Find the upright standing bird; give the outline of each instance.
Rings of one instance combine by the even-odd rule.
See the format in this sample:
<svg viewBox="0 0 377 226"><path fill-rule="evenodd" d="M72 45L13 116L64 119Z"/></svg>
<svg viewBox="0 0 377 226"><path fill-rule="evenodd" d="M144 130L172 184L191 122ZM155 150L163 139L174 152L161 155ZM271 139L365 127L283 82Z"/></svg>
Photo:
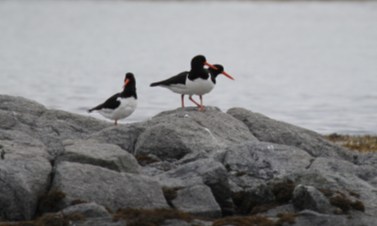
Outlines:
<svg viewBox="0 0 377 226"><path fill-rule="evenodd" d="M206 65L213 70L218 70L216 67L208 63L206 59L203 55L199 55L194 57L191 61L191 70L183 72L177 75L165 80L153 83L149 86L153 87L156 86L160 86L168 89L176 93L181 94L181 100L182 108L184 108L184 95L189 95L189 99L195 104L197 105L200 111L204 110L202 95L210 92L214 88L215 84L214 80L212 78L210 71L205 69L204 66ZM200 99L200 104L195 101L192 97L194 95L199 95ZM223 70L221 73L233 80L235 79Z"/></svg>
<svg viewBox="0 0 377 226"><path fill-rule="evenodd" d="M135 110L137 106L136 82L133 73L127 73L125 77L123 91L115 94L109 98L103 103L89 110L88 109L89 113L96 110L102 115L107 118L114 120L114 125L117 125L117 121L121 119L125 118L132 114Z"/></svg>

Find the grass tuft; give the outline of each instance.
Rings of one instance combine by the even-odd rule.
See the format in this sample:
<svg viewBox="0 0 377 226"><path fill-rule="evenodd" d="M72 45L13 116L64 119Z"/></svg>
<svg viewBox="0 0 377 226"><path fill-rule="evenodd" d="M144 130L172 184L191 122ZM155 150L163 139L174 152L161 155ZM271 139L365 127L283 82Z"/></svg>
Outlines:
<svg viewBox="0 0 377 226"><path fill-rule="evenodd" d="M137 154L136 159L141 166L145 166L150 164L153 163L158 162L158 160L157 159L152 157L148 155L142 154L143 155L138 155Z"/></svg>
<svg viewBox="0 0 377 226"><path fill-rule="evenodd" d="M56 212L60 210L59 207L60 202L66 197L65 193L59 190L55 189L54 189L52 190L51 190L46 194L41 197L39 204L39 213L54 212Z"/></svg>
<svg viewBox="0 0 377 226"><path fill-rule="evenodd" d="M49 213L40 217L33 221L28 221L16 222L9 224L1 224L0 222L0 226L67 226L72 225L71 222L73 221L77 222L78 221L83 221L87 218L80 213L74 213L67 215L60 214L54 213Z"/></svg>
<svg viewBox="0 0 377 226"><path fill-rule="evenodd" d="M162 188L164 196L168 203L171 207L174 207L172 203L172 202L177 196L177 191L181 189L180 187L171 188L167 187L164 187Z"/></svg>
<svg viewBox="0 0 377 226"><path fill-rule="evenodd" d="M171 209L155 209L151 210L145 209L134 209L128 208L126 209L121 209L116 212L113 216L113 221L126 220L127 222L127 226L158 226L162 225L165 220L173 219L177 219L182 220L187 222L191 222L194 218L192 216L186 213L177 210Z"/></svg>
<svg viewBox="0 0 377 226"><path fill-rule="evenodd" d="M280 182L273 185L272 190L272 191L275 196L276 201L279 203L285 203L289 202L292 198L295 185L292 181L288 180L286 181Z"/></svg>
<svg viewBox="0 0 377 226"><path fill-rule="evenodd" d="M362 136L341 135L334 133L333 134L327 135L326 134L325 138L335 143L350 149L353 150L363 152L377 152L377 136L366 135Z"/></svg>
<svg viewBox="0 0 377 226"><path fill-rule="evenodd" d="M230 225L235 226L276 226L275 222L264 216L256 215L252 216L235 216L219 219L213 222L212 226L226 226Z"/></svg>
<svg viewBox="0 0 377 226"><path fill-rule="evenodd" d="M295 219L297 215L294 213L280 213L276 216L280 219L276 222L276 226L281 226L285 224L286 223L290 224L294 224L295 223Z"/></svg>

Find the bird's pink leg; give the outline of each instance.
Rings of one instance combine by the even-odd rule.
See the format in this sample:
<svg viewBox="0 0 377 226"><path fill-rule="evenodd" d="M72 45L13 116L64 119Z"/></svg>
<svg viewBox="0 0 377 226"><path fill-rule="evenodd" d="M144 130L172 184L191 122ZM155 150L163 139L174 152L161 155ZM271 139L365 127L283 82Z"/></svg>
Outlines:
<svg viewBox="0 0 377 226"><path fill-rule="evenodd" d="M201 106L199 110L202 111L204 111L204 108L202 95L198 96L200 97L200 104Z"/></svg>
<svg viewBox="0 0 377 226"><path fill-rule="evenodd" d="M203 106L195 101L192 97L193 96L189 96L189 99L195 104L196 104L199 109L197 110L201 111L203 108Z"/></svg>
<svg viewBox="0 0 377 226"><path fill-rule="evenodd" d="M184 94L182 94L181 97L181 103L183 109L184 107Z"/></svg>

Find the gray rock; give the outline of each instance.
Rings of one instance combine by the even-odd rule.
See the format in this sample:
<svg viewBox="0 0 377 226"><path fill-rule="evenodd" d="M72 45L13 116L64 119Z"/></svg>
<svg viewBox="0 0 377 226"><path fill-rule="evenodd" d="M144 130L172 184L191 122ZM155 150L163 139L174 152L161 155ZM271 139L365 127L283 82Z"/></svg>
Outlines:
<svg viewBox="0 0 377 226"><path fill-rule="evenodd" d="M134 154L135 150L135 145L138 138L141 133L145 130L144 126L140 123L132 123L134 124L121 125L108 127L104 129L94 133L90 136L91 139L95 139L101 142L115 144L119 146L123 149L127 151L132 154Z"/></svg>
<svg viewBox="0 0 377 226"><path fill-rule="evenodd" d="M41 115L46 109L44 106L34 101L21 97L17 97L6 95L0 95L0 109L12 112L21 113L26 113L36 115Z"/></svg>
<svg viewBox="0 0 377 226"><path fill-rule="evenodd" d="M344 216L340 215L336 215L320 214L320 213L309 210L305 210L301 212L300 212L296 218L295 217L295 222L294 226L335 226L333 225L340 226L351 226L348 219Z"/></svg>
<svg viewBox="0 0 377 226"><path fill-rule="evenodd" d="M71 113L59 110L48 110L40 117L36 125L38 128L43 129L47 127L54 134L59 136L62 140L67 139L72 139L80 137L86 138L89 134L96 132L105 128L111 126L111 124L96 119L91 117L87 117L82 115Z"/></svg>
<svg viewBox="0 0 377 226"><path fill-rule="evenodd" d="M90 218L82 222L81 221L77 221L72 224L72 225L77 226L123 226L127 225L125 221L117 221L115 222L111 219L113 218Z"/></svg>
<svg viewBox="0 0 377 226"><path fill-rule="evenodd" d="M93 118L57 110L48 110L36 120L32 126L35 136L39 137L44 144L49 147L49 151L52 155L56 156L60 154L64 150L64 146L61 141L68 139L72 139L87 138L90 133L96 132L107 127L111 125L107 123L97 120Z"/></svg>
<svg viewBox="0 0 377 226"><path fill-rule="evenodd" d="M0 110L0 129L10 129L16 125L17 121L15 116L13 112L8 111Z"/></svg>
<svg viewBox="0 0 377 226"><path fill-rule="evenodd" d="M309 171L317 174L327 179L328 183L320 184L318 185L323 186L328 185L327 189L333 190L336 189L341 192L345 194L358 194L358 198L363 202L366 208L366 212L373 215L377 215L377 188L371 183L363 178L369 179L370 169L366 168L362 166L356 165L349 162L337 159L325 158L317 158L312 164Z"/></svg>
<svg viewBox="0 0 377 226"><path fill-rule="evenodd" d="M315 187L319 190L331 191L333 193L339 193L343 195L348 199L352 201L358 200L362 202L365 207L365 213L372 216L377 216L377 189L365 181L351 174L343 175L335 172L328 172L324 169L323 171L316 169L294 174L288 176L289 179L293 181L297 184L301 184Z"/></svg>
<svg viewBox="0 0 377 226"><path fill-rule="evenodd" d="M58 158L58 161L67 161L95 165L107 168L113 170L121 172L137 173L140 171L140 167L137 162L134 156L127 152L123 150L118 146L112 144L100 143L94 140L71 140L65 142L70 144L66 146L63 155Z"/></svg>
<svg viewBox="0 0 377 226"><path fill-rule="evenodd" d="M204 159L185 164L158 176L158 178L161 184L166 187L186 187L200 184L204 184L210 187L213 194L218 204L221 206L223 213L229 213L233 212L234 207L232 202L230 188L227 176L226 170L221 163L218 162L213 159Z"/></svg>
<svg viewBox="0 0 377 226"><path fill-rule="evenodd" d="M191 108L186 108L184 117L179 115L181 110L163 112L144 124L148 127L140 136L136 145L136 155L144 155L153 154L163 160L181 159L186 155L190 153L210 153L221 149L226 145L236 142L240 142L248 140L257 140L242 123L230 116L216 109L209 108L204 112L199 112Z"/></svg>
<svg viewBox="0 0 377 226"><path fill-rule="evenodd" d="M350 162L339 159L329 158L316 158L313 162L310 167L311 170L314 170L326 172L331 172L339 174L345 177L349 177L349 175L355 176L367 182L373 180L373 178L377 177L377 168L372 165L367 164L363 165L357 165Z"/></svg>
<svg viewBox="0 0 377 226"><path fill-rule="evenodd" d="M223 156L222 163L230 173L239 176L248 175L248 176L260 179L268 180L278 176L282 176L293 173L293 172L305 170L311 163L312 157L304 151L298 148L282 145L256 141L258 142L246 142L234 145L229 147Z"/></svg>
<svg viewBox="0 0 377 226"><path fill-rule="evenodd" d="M248 214L252 211L254 207L257 207L263 205L267 205L272 203L275 201L275 197L270 187L263 183L260 184L255 186L256 187L249 188L233 194L233 199L237 207L237 212L243 214Z"/></svg>
<svg viewBox="0 0 377 226"><path fill-rule="evenodd" d="M59 210L68 206L74 201L93 201L102 206L81 205L69 207L63 211L81 211L91 217L83 222L75 222L75 225L98 225L109 226L126 225L125 221L113 222L101 206L115 210L119 208L168 208L161 186L179 189L175 198L169 199L170 204L194 213L218 216L221 207L222 214L232 213L240 208L247 212L256 205L273 202L279 205L265 213L271 217L282 212L287 213L307 208L317 211L304 210L298 213L295 225L375 225L377 213L377 154L355 154L329 142L316 133L239 108L230 109L227 114L208 106L204 112L198 112L195 107L164 112L145 122L117 126L88 117L57 110L49 110L37 103L23 98L0 95L0 219L23 220L33 218L37 209L38 199L51 189L57 189L67 194ZM335 208L334 199L330 195L338 195L351 202L357 201L359 206L343 212ZM275 184L281 181L292 181L288 189L281 187L286 193L281 202ZM328 210L325 195L336 211L344 215L334 215ZM185 223L173 219L163 223L167 225L179 225ZM129 153L138 156L143 165L141 171L135 160ZM292 199L294 184L303 184L297 187ZM131 174L122 172L139 172L139 174ZM49 161L55 164L53 171ZM197 225L191 221L188 225ZM155 182L152 177L160 180Z"/></svg>
<svg viewBox="0 0 377 226"><path fill-rule="evenodd" d="M84 203L71 206L67 207L60 212L64 215L76 214L80 214L86 218L110 218L111 216L104 207L93 202L89 202L91 203Z"/></svg>
<svg viewBox="0 0 377 226"><path fill-rule="evenodd" d="M226 112L244 123L245 123L253 135L257 137L261 141L263 141L297 147L307 152L311 155L315 157L321 156L326 157L342 158L349 161L353 161L353 153L324 139L321 135L309 130L302 128L283 122L271 119L263 115L241 108L232 108Z"/></svg>
<svg viewBox="0 0 377 226"><path fill-rule="evenodd" d="M177 196L172 202L173 206L177 209L181 211L189 213L200 216L213 218L221 216L221 208L217 203L211 192L210 188L204 185L195 185L190 187L186 187L177 191Z"/></svg>
<svg viewBox="0 0 377 226"><path fill-rule="evenodd" d="M294 226L319 226L317 225L326 226L335 226L333 225L340 226L375 226L377 218L376 216L370 216L363 214L358 213L350 215L335 215L323 214L309 210L305 210L298 213L296 217Z"/></svg>
<svg viewBox="0 0 377 226"><path fill-rule="evenodd" d="M174 219L172 219L170 220L163 221L165 222L161 225L164 226L189 226L193 225L185 221Z"/></svg>
<svg viewBox="0 0 377 226"><path fill-rule="evenodd" d="M165 161L161 161L159 162L155 162L142 167L142 174L147 175L152 177L177 168L177 165L178 164Z"/></svg>
<svg viewBox="0 0 377 226"><path fill-rule="evenodd" d="M168 220L164 221L162 225L160 226L211 226L213 225L211 221L206 221L195 219L194 219L190 222L182 221L184 220L174 219L170 219L172 220Z"/></svg>
<svg viewBox="0 0 377 226"><path fill-rule="evenodd" d="M297 209L302 210L307 209L322 213L332 213L333 209L328 200L323 194L314 187L312 186L306 186L300 184L300 185L296 186L296 187L293 193L293 198L292 200L294 205Z"/></svg>
<svg viewBox="0 0 377 226"><path fill-rule="evenodd" d="M37 210L38 200L47 190L50 180L51 165L47 159L39 156L30 156L26 157L11 153L6 155L5 159L0 159L0 219L2 218L12 220L29 220L33 218Z"/></svg>
<svg viewBox="0 0 377 226"><path fill-rule="evenodd" d="M19 131L13 130L0 130L0 143L4 152L4 156L5 160L10 155L28 158L36 156L42 157L48 159L52 159L47 150L47 148L42 142L35 138L25 133ZM27 161L27 159L24 160Z"/></svg>
<svg viewBox="0 0 377 226"><path fill-rule="evenodd" d="M274 208L270 209L266 211L265 215L269 217L275 217L279 215L280 214L288 214L295 213L296 211L295 206L294 208L293 204L289 203L290 204L286 204L278 206Z"/></svg>
<svg viewBox="0 0 377 226"><path fill-rule="evenodd" d="M67 206L74 200L81 200L95 202L108 208L114 211L120 208L163 208L168 207L161 188L157 182L143 176L125 173L120 173L100 167L86 164L67 162L62 162L58 164L55 175L52 188L64 192L66 196L64 201Z"/></svg>

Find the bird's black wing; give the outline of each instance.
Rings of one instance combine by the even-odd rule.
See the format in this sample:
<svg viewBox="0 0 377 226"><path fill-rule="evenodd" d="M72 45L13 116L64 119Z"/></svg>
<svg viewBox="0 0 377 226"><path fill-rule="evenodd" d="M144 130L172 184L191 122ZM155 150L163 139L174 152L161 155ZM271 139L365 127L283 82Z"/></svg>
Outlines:
<svg viewBox="0 0 377 226"><path fill-rule="evenodd" d="M163 86L168 86L174 84L184 84L186 83L186 79L189 72L187 71L186 71L177 75L165 80L153 83L150 85L151 87L156 86L165 85Z"/></svg>
<svg viewBox="0 0 377 226"><path fill-rule="evenodd" d="M94 110L100 110L104 108L109 109L113 109L117 108L120 104L120 101L116 99L119 97L120 97L120 93L116 93L118 94L115 94L109 98L103 103L87 111L92 112Z"/></svg>

